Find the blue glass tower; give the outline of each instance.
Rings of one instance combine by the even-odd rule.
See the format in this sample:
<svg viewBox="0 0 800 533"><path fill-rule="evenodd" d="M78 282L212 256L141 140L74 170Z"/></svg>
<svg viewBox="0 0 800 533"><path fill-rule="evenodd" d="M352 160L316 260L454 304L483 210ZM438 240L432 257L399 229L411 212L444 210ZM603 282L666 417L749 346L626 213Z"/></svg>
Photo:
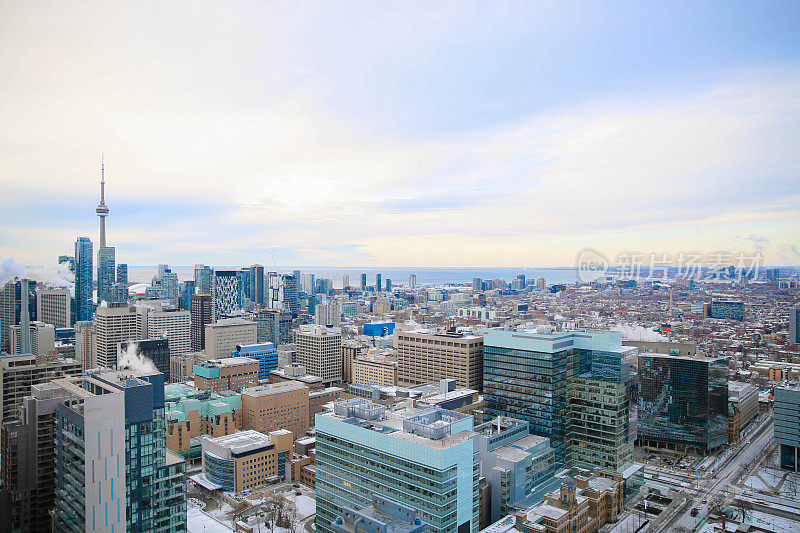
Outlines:
<svg viewBox="0 0 800 533"><path fill-rule="evenodd" d="M93 248L92 241L87 237L79 237L75 244L75 296L74 303L77 321L87 321L92 320L94 309L92 294L93 288Z"/></svg>

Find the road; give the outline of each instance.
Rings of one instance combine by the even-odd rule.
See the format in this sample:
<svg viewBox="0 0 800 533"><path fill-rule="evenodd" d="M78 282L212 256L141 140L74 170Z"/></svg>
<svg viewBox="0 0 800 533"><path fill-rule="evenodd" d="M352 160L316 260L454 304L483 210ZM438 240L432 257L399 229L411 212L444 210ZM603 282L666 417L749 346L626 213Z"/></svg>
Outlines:
<svg viewBox="0 0 800 533"><path fill-rule="evenodd" d="M667 520L660 524L656 531L663 532L678 530L682 527L692 531L706 516L708 505L702 504L702 500L710 501L723 490L730 489L735 481L739 478L745 465L749 464L760 452L772 442L773 434L773 425L771 417L766 419L762 426L749 437L750 441L722 465L712 477L702 478L697 482L701 484L701 489L682 506ZM700 507L700 513L695 517L690 516L693 507Z"/></svg>

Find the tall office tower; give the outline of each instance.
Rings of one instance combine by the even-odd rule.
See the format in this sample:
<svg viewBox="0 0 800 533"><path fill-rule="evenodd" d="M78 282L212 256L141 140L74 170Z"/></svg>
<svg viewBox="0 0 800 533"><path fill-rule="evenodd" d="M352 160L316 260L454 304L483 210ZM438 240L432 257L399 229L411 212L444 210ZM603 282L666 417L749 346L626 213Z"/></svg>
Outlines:
<svg viewBox="0 0 800 533"><path fill-rule="evenodd" d="M291 342L292 319L292 314L288 311L273 309L261 309L254 312L254 317L257 327L257 343L271 342L276 346L282 344L286 344Z"/></svg>
<svg viewBox="0 0 800 533"><path fill-rule="evenodd" d="M476 533L479 528L479 486L480 468L477 454L473 448L473 416L435 407L408 415L387 411L387 407L359 398L335 403L333 411L316 415L316 477L317 498L316 530L321 533L334 533L333 522L342 515L344 509L361 509L371 504L373 495L392 500L417 510L417 515L431 533ZM403 475L397 475L396 465L402 465Z"/></svg>
<svg viewBox="0 0 800 533"><path fill-rule="evenodd" d="M55 478L54 441L56 429L56 413L59 405L74 397L53 383L42 383L30 386L30 394L23 399L17 418L3 423L0 441L0 479L7 495L8 512L5 524L9 531L32 532L53 530L49 513L54 506L54 484Z"/></svg>
<svg viewBox="0 0 800 533"><path fill-rule="evenodd" d="M75 309L75 321L81 321L92 320L94 309L92 294L93 294L93 253L91 240L87 237L79 237L75 244L75 297L74 301Z"/></svg>
<svg viewBox="0 0 800 533"><path fill-rule="evenodd" d="M118 361L123 359L124 355L129 349L133 350L136 355L151 361L158 370L163 374L166 382L170 382L170 343L167 338L152 338L136 341L124 341L118 344Z"/></svg>
<svg viewBox="0 0 800 533"><path fill-rule="evenodd" d="M180 302L179 282L178 281L177 273L171 271L167 265L159 265L159 280L164 292L164 297L167 298L174 307L178 307Z"/></svg>
<svg viewBox="0 0 800 533"><path fill-rule="evenodd" d="M473 278L472 285L472 290L478 292L482 290L482 287L483 283L481 279L482 278Z"/></svg>
<svg viewBox="0 0 800 533"><path fill-rule="evenodd" d="M318 278L317 280L316 293L319 294L329 295L331 291L331 280L327 278Z"/></svg>
<svg viewBox="0 0 800 533"><path fill-rule="evenodd" d="M251 281L251 273L250 268L244 267L238 270L237 273L239 285L239 308L242 309L248 308L250 303L252 302Z"/></svg>
<svg viewBox="0 0 800 533"><path fill-rule="evenodd" d="M519 274L515 279L513 284L513 288L517 290L524 290L526 286L526 278L524 274Z"/></svg>
<svg viewBox="0 0 800 533"><path fill-rule="evenodd" d="M22 354L29 354L43 356L55 350L55 329L52 324L47 324L37 321L28 322L27 332L23 331L24 326L22 324L16 325L12 325L10 333L11 339L11 349L10 353L13 355ZM27 338L23 338L23 334L27 334Z"/></svg>
<svg viewBox="0 0 800 533"><path fill-rule="evenodd" d="M111 289L109 301L113 303L125 303L130 299L130 295L129 288L127 284L120 283L116 283L111 286Z"/></svg>
<svg viewBox="0 0 800 533"><path fill-rule="evenodd" d="M360 287L362 291L365 291L367 286L367 275L366 273L362 273L360 277Z"/></svg>
<svg viewBox="0 0 800 533"><path fill-rule="evenodd" d="M117 346L119 342L139 339L140 326L138 322L138 315L135 307L131 307L124 303L111 303L106 306L98 307L95 316L96 331L95 352L95 359L94 364L98 367L115 368L117 363Z"/></svg>
<svg viewBox="0 0 800 533"><path fill-rule="evenodd" d="M180 288L180 303L179 307L184 310L191 312L192 297L195 293L195 284L194 280L186 280L181 283Z"/></svg>
<svg viewBox="0 0 800 533"><path fill-rule="evenodd" d="M348 274L343 274L342 279L343 286L342 284L342 286L343 290L347 290L350 286L350 279Z"/></svg>
<svg viewBox="0 0 800 533"><path fill-rule="evenodd" d="M409 288L414 289L416 288L417 282L417 277L414 273L409 276Z"/></svg>
<svg viewBox="0 0 800 533"><path fill-rule="evenodd" d="M191 351L191 315L189 311L166 306L159 302L138 301L136 306L137 318L139 329L137 339L149 339L166 338L169 342L169 356L175 356L181 355ZM167 377L169 372L159 368Z"/></svg>
<svg viewBox="0 0 800 533"><path fill-rule="evenodd" d="M285 306L283 305L284 293L283 280L281 275L276 272L268 272L267 277L267 282L266 307L273 309L281 309Z"/></svg>
<svg viewBox="0 0 800 533"><path fill-rule="evenodd" d="M37 290L36 304L37 308L36 316L39 321L52 325L57 328L67 328L72 325L71 318L71 301L70 290L63 288L46 288Z"/></svg>
<svg viewBox="0 0 800 533"><path fill-rule="evenodd" d="M245 345L256 344L257 332L257 326L255 322L239 318L231 318L227 319L222 319L210 324L207 324L205 328L205 351L208 359L224 358L229 357L237 345Z"/></svg>
<svg viewBox="0 0 800 533"><path fill-rule="evenodd" d="M119 263L116 268L116 282L121 284L128 285L128 265L123 263Z"/></svg>
<svg viewBox="0 0 800 533"><path fill-rule="evenodd" d="M386 288L386 292L391 292L392 290L392 280L388 278L385 280Z"/></svg>
<svg viewBox="0 0 800 533"><path fill-rule="evenodd" d="M341 328L329 328L318 325L302 325L299 330L293 330L293 341L297 348L297 362L301 365L305 366L309 374L322 378L324 385L328 386L342 381Z"/></svg>
<svg viewBox="0 0 800 533"><path fill-rule="evenodd" d="M437 383L444 378L456 379L459 387L480 390L483 386L483 363L484 339L480 336L451 333L433 333L409 331L396 333L398 349L399 379L401 383L417 384L424 383Z"/></svg>
<svg viewBox="0 0 800 533"><path fill-rule="evenodd" d="M81 363L83 369L87 370L95 367L96 334L97 332L94 321L80 321L75 324L75 357L77 361Z"/></svg>
<svg viewBox="0 0 800 533"><path fill-rule="evenodd" d="M622 346L621 333L609 331L552 333L552 328L543 326L533 329L521 326L515 330L487 329L484 339L484 395L487 413L490 417L507 416L528 421L532 433L549 438L555 454L555 461L560 464L589 464L617 470L627 467L632 459L628 421L628 391L629 371L624 359L636 354L636 347Z"/></svg>
<svg viewBox="0 0 800 533"><path fill-rule="evenodd" d="M204 294L211 295L213 276L213 271L210 267L200 264L195 264L194 271L194 279L196 288L198 294Z"/></svg>
<svg viewBox="0 0 800 533"><path fill-rule="evenodd" d="M166 426L164 396L164 376L159 373L150 375L131 369L120 371L99 371L80 377L56 380L55 384L76 397L69 405L60 406L57 412L55 508L53 512L54 530L61 532L106 531L147 531L186 532L186 495L185 460L166 448Z"/></svg>
<svg viewBox="0 0 800 533"><path fill-rule="evenodd" d="M264 292L264 266L257 264L250 266L250 275L251 299L256 306L263 306L265 298Z"/></svg>
<svg viewBox="0 0 800 533"><path fill-rule="evenodd" d="M34 355L27 354L25 355L11 355L0 357L0 397L2 401L2 421L16 418L18 406L22 403L23 398L30 394L32 385L48 382L59 377L79 375L82 371L80 363L70 358L52 357L38 357Z"/></svg>
<svg viewBox="0 0 800 533"><path fill-rule="evenodd" d="M800 471L800 426L798 422L800 418L800 387L796 382L788 385L776 387L774 391L774 440L780 447L780 466L784 469L796 472Z"/></svg>
<svg viewBox="0 0 800 533"><path fill-rule="evenodd" d="M101 246L98 251L98 285L97 298L98 302L103 301L110 301L111 297L111 288L115 281L115 247Z"/></svg>
<svg viewBox="0 0 800 533"><path fill-rule="evenodd" d="M341 316L342 314L340 301L334 300L330 300L328 303L316 305L315 308L315 323L324 326L336 327L341 326Z"/></svg>
<svg viewBox="0 0 800 533"><path fill-rule="evenodd" d="M316 286L315 275L311 273L304 273L303 276L303 291L307 294L312 294L316 291Z"/></svg>
<svg viewBox="0 0 800 533"><path fill-rule="evenodd" d="M790 309L789 318L789 332L788 343L793 345L796 344L800 344L800 304Z"/></svg>
<svg viewBox="0 0 800 533"><path fill-rule="evenodd" d="M285 381L278 383L268 384L245 388L242 392L242 425L244 430L255 430L264 434L278 430L289 430L294 434L294 438L302 438L309 429L309 387L296 381Z"/></svg>
<svg viewBox="0 0 800 533"><path fill-rule="evenodd" d="M35 286L35 282L27 279L15 279L7 282L0 290L0 350L8 352L11 348L10 326L22 323L25 314L28 322L37 320L37 302Z"/></svg>
<svg viewBox="0 0 800 533"><path fill-rule="evenodd" d="M191 351L202 351L205 347L205 327L212 322L212 313L211 296L207 294L196 294L192 296L190 332Z"/></svg>
<svg viewBox="0 0 800 533"><path fill-rule="evenodd" d="M291 313L292 316L297 316L299 307L298 286L299 280L295 275L283 274L283 308Z"/></svg>
<svg viewBox="0 0 800 533"><path fill-rule="evenodd" d="M376 278L375 291L377 292L381 292L382 288L381 274L379 272L377 275L376 273Z"/></svg>
<svg viewBox="0 0 800 533"><path fill-rule="evenodd" d="M546 281L544 277L539 277L537 280L536 284L536 288L543 291L547 289Z"/></svg>
<svg viewBox="0 0 800 533"><path fill-rule="evenodd" d="M212 314L212 321L239 308L239 280L237 270L218 270L214 269L211 290Z"/></svg>
<svg viewBox="0 0 800 533"><path fill-rule="evenodd" d="M694 449L702 455L728 442L728 359L719 357L685 356L643 353L639 355L638 374L639 383L638 438L642 446L661 447L677 450Z"/></svg>

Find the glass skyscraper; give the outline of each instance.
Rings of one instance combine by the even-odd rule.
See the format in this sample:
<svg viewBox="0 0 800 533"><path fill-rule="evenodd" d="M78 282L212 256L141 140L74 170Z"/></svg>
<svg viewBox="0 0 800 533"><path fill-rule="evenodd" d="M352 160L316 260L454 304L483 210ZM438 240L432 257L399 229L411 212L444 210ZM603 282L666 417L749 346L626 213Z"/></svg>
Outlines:
<svg viewBox="0 0 800 533"><path fill-rule="evenodd" d="M194 271L194 279L196 288L198 294L211 294L212 285L213 271L210 267L200 264L195 264Z"/></svg>
<svg viewBox="0 0 800 533"><path fill-rule="evenodd" d="M552 333L550 328L527 329L523 325L517 329L489 329L484 336L484 365L483 372L486 413L491 417L505 416L528 421L531 433L549 438L558 464L594 465L619 471L629 466L632 460L632 447L628 422L630 372L624 359L635 354L636 348L622 346L620 333L607 331Z"/></svg>
<svg viewBox="0 0 800 533"><path fill-rule="evenodd" d="M123 263L119 263L116 268L116 282L127 285L128 281L128 265Z"/></svg>
<svg viewBox="0 0 800 533"><path fill-rule="evenodd" d="M638 438L643 446L668 447L678 450L693 448L703 453L715 449L728 441L728 358L696 357L645 353L639 355L638 376L639 385Z"/></svg>
<svg viewBox="0 0 800 533"><path fill-rule="evenodd" d="M111 301L111 288L115 281L115 247L101 246L98 252L98 288L97 295L98 303L101 301Z"/></svg>
<svg viewBox="0 0 800 533"><path fill-rule="evenodd" d="M234 270L214 270L211 289L212 311L212 321L217 321L220 317L240 308L240 287L238 271Z"/></svg>
<svg viewBox="0 0 800 533"><path fill-rule="evenodd" d="M299 305L298 295L299 291L299 279L296 275L283 274L283 300L284 308L290 312L292 316L297 316Z"/></svg>
<svg viewBox="0 0 800 533"><path fill-rule="evenodd" d="M92 294L93 294L93 248L91 240L87 237L79 237L75 244L75 297L74 301L76 321L87 321L92 320L94 309Z"/></svg>

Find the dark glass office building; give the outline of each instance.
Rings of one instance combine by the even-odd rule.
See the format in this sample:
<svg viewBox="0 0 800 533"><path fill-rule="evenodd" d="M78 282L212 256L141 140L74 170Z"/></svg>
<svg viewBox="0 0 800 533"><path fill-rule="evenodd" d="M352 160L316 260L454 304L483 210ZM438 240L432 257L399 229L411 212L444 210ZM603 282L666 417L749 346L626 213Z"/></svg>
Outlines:
<svg viewBox="0 0 800 533"><path fill-rule="evenodd" d="M75 297L73 303L75 307L75 315L76 321L87 321L92 320L94 312L93 296L93 246L91 240L87 237L79 237L75 244Z"/></svg>
<svg viewBox="0 0 800 533"><path fill-rule="evenodd" d="M164 376L164 380L168 382L170 375L170 355L168 339L164 338L162 339L152 339L136 341L124 341L120 343L119 348L118 361L120 361L123 353L127 350L129 345L134 345L137 355L141 356L152 361L155 366Z"/></svg>
<svg viewBox="0 0 800 533"><path fill-rule="evenodd" d="M641 445L682 450L692 448L702 453L712 450L728 441L728 358L695 357L657 354L640 354L638 369L639 391L638 424L638 438Z"/></svg>

